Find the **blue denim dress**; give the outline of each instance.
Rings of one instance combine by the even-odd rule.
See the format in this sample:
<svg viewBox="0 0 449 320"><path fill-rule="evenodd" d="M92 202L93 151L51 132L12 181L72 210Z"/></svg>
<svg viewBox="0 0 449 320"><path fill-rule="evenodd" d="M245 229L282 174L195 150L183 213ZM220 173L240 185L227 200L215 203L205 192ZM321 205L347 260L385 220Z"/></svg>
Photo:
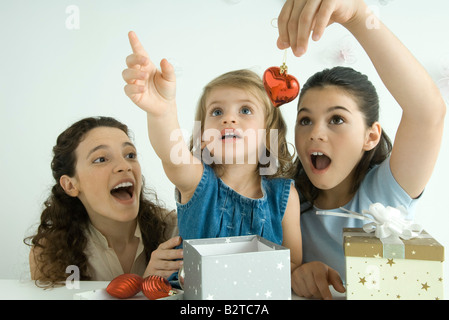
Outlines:
<svg viewBox="0 0 449 320"><path fill-rule="evenodd" d="M218 177L210 166L203 164L204 169L202 177L191 199L185 204L181 204L179 191L176 191L179 234L184 240L191 239L225 237L251 235L258 235L276 244L282 244L283 239L282 226L282 221L286 208L293 180L280 178L268 179L262 175L261 185L264 197L257 199L248 198L241 195L228 186Z"/></svg>

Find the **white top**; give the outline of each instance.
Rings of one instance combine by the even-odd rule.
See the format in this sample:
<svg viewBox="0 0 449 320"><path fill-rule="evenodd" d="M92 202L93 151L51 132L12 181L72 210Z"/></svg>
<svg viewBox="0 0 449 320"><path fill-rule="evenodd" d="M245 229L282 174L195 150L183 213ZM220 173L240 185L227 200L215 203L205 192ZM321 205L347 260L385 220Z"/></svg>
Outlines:
<svg viewBox="0 0 449 320"><path fill-rule="evenodd" d="M345 281L345 259L343 249L343 228L361 228L365 222L357 219L343 217L316 215L316 212L321 209L314 207L306 210L306 206L310 206L310 203L305 202L301 204L301 226L303 245L303 262L321 261L338 271L343 281ZM412 220L414 215L413 209L414 209L417 199L412 199L402 188L394 178L390 169L390 158L388 158L380 164L374 167L367 173L359 188L353 198L343 207L349 210L361 213L363 209L367 210L372 203L378 202L385 206L397 207L401 205L405 207L408 211L407 219ZM325 210L330 211L343 212L340 208Z"/></svg>
<svg viewBox="0 0 449 320"><path fill-rule="evenodd" d="M113 249L109 247L106 237L90 223L86 235L88 241L85 253L88 258L88 264L89 272L93 281L109 281L124 273L117 255ZM139 243L130 273L134 273L142 276L146 268L146 264L145 257L144 248L140 228L137 224L134 236L139 239Z"/></svg>
<svg viewBox="0 0 449 320"><path fill-rule="evenodd" d="M92 281L110 281L124 272L117 255L113 249L108 244L106 237L89 222L89 227L87 230L86 235L88 242L85 251L85 253L88 258L88 266ZM139 224L137 224L134 236L138 238L139 242L133 264L130 272L142 276L144 273L147 266L141 232ZM178 233L178 229L176 225L176 211L171 211L167 217L167 229L164 236L167 240L177 235Z"/></svg>

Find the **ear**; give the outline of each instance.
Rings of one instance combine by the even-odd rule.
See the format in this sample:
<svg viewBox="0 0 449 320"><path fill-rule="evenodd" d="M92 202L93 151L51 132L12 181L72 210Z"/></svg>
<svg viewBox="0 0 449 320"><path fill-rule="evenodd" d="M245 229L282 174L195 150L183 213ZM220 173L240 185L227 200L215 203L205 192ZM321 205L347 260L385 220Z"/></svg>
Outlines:
<svg viewBox="0 0 449 320"><path fill-rule="evenodd" d="M79 193L79 191L76 186L76 182L75 178L70 177L66 175L62 175L59 181L59 182L61 186L64 190L66 194L72 197L77 197Z"/></svg>
<svg viewBox="0 0 449 320"><path fill-rule="evenodd" d="M380 126L379 122L374 122L372 126L367 130L367 132L363 149L366 151L369 151L376 147L379 142L381 137L382 131L381 124Z"/></svg>

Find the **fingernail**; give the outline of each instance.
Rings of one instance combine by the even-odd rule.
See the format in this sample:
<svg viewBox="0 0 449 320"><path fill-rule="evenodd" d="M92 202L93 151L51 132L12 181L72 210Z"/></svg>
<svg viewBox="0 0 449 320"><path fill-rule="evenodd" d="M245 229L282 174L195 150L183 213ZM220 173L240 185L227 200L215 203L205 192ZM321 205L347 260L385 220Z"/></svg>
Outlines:
<svg viewBox="0 0 449 320"><path fill-rule="evenodd" d="M305 49L302 47L297 47L296 50L294 50L295 55L299 57L300 56L301 56L305 53Z"/></svg>

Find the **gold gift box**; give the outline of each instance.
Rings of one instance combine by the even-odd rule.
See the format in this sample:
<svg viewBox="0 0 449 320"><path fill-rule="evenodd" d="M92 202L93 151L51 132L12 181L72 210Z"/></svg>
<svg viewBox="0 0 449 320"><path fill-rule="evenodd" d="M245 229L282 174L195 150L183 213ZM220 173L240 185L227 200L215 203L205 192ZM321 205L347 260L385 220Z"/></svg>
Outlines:
<svg viewBox="0 0 449 320"><path fill-rule="evenodd" d="M346 260L346 279L347 299L443 299L443 273L444 247L434 239L431 235L424 231L416 238L408 240L402 240L391 243L387 240L376 238L373 233L366 233L360 228L345 228L343 231L344 249Z"/></svg>

